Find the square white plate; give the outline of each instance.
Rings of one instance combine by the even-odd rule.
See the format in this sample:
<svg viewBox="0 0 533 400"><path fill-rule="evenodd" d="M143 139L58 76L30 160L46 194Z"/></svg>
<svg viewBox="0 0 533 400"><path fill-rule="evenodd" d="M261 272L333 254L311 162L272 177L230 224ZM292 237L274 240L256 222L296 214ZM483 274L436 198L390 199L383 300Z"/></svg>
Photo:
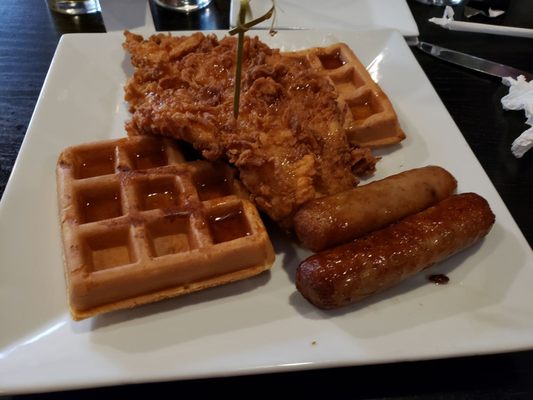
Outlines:
<svg viewBox="0 0 533 400"><path fill-rule="evenodd" d="M350 30L363 28L368 29L395 29L405 36L419 36L418 27L408 6L406 0L276 0L276 6L275 29L346 29ZM261 16L272 7L272 0L252 0L250 4L252 9L253 19ZM237 26L240 0L231 0L230 15L230 26ZM256 28L270 28L273 20L268 20L256 26Z"/></svg>
<svg viewBox="0 0 533 400"><path fill-rule="evenodd" d="M0 206L0 393L41 391L129 383L414 360L509 351L533 347L533 303L530 296L533 279L532 251L399 33L391 30L352 32L282 31L272 38L266 31L257 32L268 44L288 50L327 45L341 40L349 44L392 100L408 138L401 145L382 153L375 179L431 163L445 167L459 179L459 192L474 191L487 198L498 220L491 232L480 244L431 269L431 273L444 273L450 277L449 285L437 286L429 282L424 273L385 293L339 311L322 312L306 302L295 289L293 278L296 265L307 255L272 226L271 233L278 259L270 272L248 280L132 310L116 312L80 322L72 322L67 310L56 199L55 164L60 151L68 146L96 140L124 136L123 125L128 116L123 99L123 85L133 70L121 45L123 38L120 33L64 35L60 42Z"/></svg>

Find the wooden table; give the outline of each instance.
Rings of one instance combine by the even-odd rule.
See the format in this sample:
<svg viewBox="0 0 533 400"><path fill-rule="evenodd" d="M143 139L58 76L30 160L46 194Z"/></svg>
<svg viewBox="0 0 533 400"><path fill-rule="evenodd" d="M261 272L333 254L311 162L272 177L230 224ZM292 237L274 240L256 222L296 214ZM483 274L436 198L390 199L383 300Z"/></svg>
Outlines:
<svg viewBox="0 0 533 400"><path fill-rule="evenodd" d="M93 398L97 396L187 396L192 392L206 396L222 393L246 397L256 394L277 396L289 390L303 397L323 391L328 398L335 396L365 399L385 398L404 399L456 399L533 398L533 351L497 355L419 362L331 369L289 373L112 387L64 393L32 395L28 398ZM525 128L523 112L503 111L499 100L509 90L498 80L442 62L413 49L414 54L515 219L529 243L533 245L533 150L518 160L510 152L510 144ZM0 15L0 193L4 191L54 52L61 34L71 32L104 32L105 28L99 14L74 18L49 12L44 0L3 0ZM407 0L419 27L421 39L533 72L533 39L516 38L446 31L426 21L430 16L442 16L443 8L423 5L413 0ZM209 16L202 12L189 16L169 12L151 4L157 30L170 30L228 28L229 0L215 0L209 7ZM489 21L490 23L533 28L533 2L529 0L493 0L508 11L505 15ZM458 18L463 17L459 6Z"/></svg>

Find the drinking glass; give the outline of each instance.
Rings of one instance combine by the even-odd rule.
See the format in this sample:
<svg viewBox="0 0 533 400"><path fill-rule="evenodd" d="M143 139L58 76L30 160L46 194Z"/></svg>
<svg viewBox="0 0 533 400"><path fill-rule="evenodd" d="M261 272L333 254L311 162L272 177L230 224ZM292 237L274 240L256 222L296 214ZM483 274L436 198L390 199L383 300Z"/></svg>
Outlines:
<svg viewBox="0 0 533 400"><path fill-rule="evenodd" d="M189 13L190 12L196 11L205 7L209 5L212 0L155 0L155 3L167 9L183 12Z"/></svg>
<svg viewBox="0 0 533 400"><path fill-rule="evenodd" d="M447 5L451 5L449 6L461 4L464 0L416 0L419 2L424 4L440 6Z"/></svg>
<svg viewBox="0 0 533 400"><path fill-rule="evenodd" d="M49 8L54 11L65 14L73 15L88 14L97 12L101 11L100 5L98 0L47 0Z"/></svg>

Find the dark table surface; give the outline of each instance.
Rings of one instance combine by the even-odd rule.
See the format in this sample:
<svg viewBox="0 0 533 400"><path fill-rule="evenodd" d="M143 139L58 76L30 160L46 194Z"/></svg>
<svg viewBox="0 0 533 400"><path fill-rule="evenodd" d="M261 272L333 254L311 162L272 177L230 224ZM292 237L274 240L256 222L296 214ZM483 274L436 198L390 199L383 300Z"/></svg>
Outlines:
<svg viewBox="0 0 533 400"><path fill-rule="evenodd" d="M96 396L173 396L194 393L207 396L221 393L246 397L254 394L275 395L286 393L287 388L302 396L310 396L325 392L328 397L339 396L363 399L460 399L533 398L533 350L504 354L430 361L306 371L289 373L121 386L56 393L32 394L27 398L92 398ZM533 241L533 150L518 160L509 152L512 141L527 128L523 112L502 111L500 99L509 91L500 81L435 59L414 49L415 56L515 219L530 245ZM72 32L104 32L105 28L100 14L73 18L49 12L44 0L3 0L0 15L0 195L4 191L60 36ZM443 8L425 5L407 0L420 29L420 39L533 72L533 39L517 38L447 31L427 22L428 17L442 15ZM156 30L170 30L228 28L229 0L215 0L209 7L209 15L203 12L189 16L169 12L151 4ZM479 22L533 28L533 0L493 0L491 4L508 12L499 18L474 17ZM463 18L460 5L456 9L458 19ZM482 7L483 3L471 0L470 4Z"/></svg>

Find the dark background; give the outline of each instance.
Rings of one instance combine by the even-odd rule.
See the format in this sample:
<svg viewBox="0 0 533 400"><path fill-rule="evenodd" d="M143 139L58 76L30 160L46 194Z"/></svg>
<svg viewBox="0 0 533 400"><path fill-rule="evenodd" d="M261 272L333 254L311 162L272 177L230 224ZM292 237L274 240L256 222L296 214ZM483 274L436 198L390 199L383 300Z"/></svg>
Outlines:
<svg viewBox="0 0 533 400"><path fill-rule="evenodd" d="M277 374L122 386L79 391L16 396L12 398L81 398L134 396L180 397L195 394L203 397L223 394L235 397L280 396L295 393L301 397L336 396L361 399L533 399L533 350L498 355L308 371ZM497 79L442 62L413 49L414 54L524 234L529 244L533 244L533 150L518 160L509 152L512 141L527 128L523 111L502 111L500 100L509 90ZM0 7L0 196L4 191L60 36L72 32L105 32L100 13L75 18L49 12L44 0L2 0ZM499 36L448 31L426 22L432 16L442 16L443 8L424 5L407 0L420 29L420 39L533 72L533 39ZM229 24L229 0L215 0L209 7L209 16L202 12L188 16L167 11L151 4L157 30L227 29ZM496 0L492 1L470 1L470 5L486 9L489 5L506 10L506 14L498 18L474 17L472 21L529 28L533 28L533 0ZM457 19L462 19L462 5L455 8Z"/></svg>

